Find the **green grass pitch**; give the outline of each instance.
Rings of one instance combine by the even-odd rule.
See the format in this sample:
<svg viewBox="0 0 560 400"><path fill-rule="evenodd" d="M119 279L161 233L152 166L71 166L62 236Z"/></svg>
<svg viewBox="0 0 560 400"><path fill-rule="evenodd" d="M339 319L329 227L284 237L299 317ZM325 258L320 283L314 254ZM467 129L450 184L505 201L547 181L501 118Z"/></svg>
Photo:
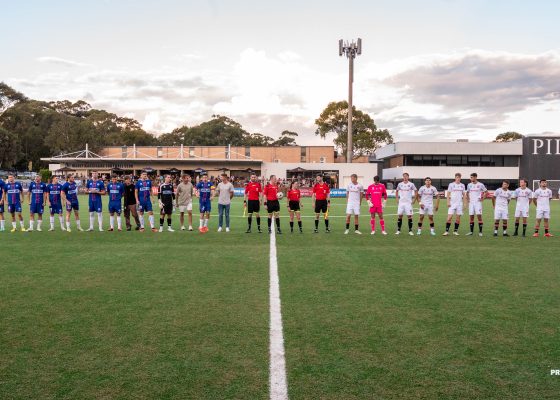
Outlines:
<svg viewBox="0 0 560 400"><path fill-rule="evenodd" d="M446 210L441 209L436 218L437 237L395 235L396 215L386 216L388 236L369 236L369 216L361 216L362 235L344 235L344 200L333 200L330 214L333 233L312 234L311 201L304 200L304 234L290 234L284 205L282 211L283 235L277 237L277 244L289 394L294 399L556 399L560 390L560 377L550 375L550 369L560 369L560 263L557 256L560 242L560 202L553 202L551 230L558 238L492 238L492 203L485 202L485 237L441 237ZM60 232L48 232L18 233L0 232L0 399L117 399L268 399L269 234L245 234L246 224L240 199L235 199L232 211L232 233L216 233L217 217L212 216L209 233L187 232ZM395 200L388 200L387 215L396 213ZM533 234L534 209L532 205L528 234ZM82 226L88 228L87 212L81 211ZM469 228L465 218L459 231L464 234ZM178 217L174 214L174 227L178 229ZM82 211L88 202L81 197ZM42 229L48 228L48 215Z"/></svg>

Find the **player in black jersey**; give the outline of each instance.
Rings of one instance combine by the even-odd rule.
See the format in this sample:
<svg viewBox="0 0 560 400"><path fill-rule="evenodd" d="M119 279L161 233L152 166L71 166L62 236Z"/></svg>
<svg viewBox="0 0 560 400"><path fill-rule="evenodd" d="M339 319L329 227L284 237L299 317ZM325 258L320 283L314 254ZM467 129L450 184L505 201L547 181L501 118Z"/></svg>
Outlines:
<svg viewBox="0 0 560 400"><path fill-rule="evenodd" d="M167 216L167 222L168 226L167 230L170 232L174 231L171 226L172 222L173 202L175 198L174 190L170 175L166 175L165 178L164 183L159 186L158 197L160 209L160 225L159 232L163 232L164 217Z"/></svg>

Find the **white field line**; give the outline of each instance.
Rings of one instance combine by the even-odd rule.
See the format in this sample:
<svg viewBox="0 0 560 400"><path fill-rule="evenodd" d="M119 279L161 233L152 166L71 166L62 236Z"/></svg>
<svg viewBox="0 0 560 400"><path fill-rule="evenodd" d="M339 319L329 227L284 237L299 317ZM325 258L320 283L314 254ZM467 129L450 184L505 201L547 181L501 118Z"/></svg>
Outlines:
<svg viewBox="0 0 560 400"><path fill-rule="evenodd" d="M288 400L285 353L281 309L280 291L277 259L276 252L276 241L274 221L273 219L271 228L272 232L270 236L270 288L269 292L270 298L270 379L270 400Z"/></svg>

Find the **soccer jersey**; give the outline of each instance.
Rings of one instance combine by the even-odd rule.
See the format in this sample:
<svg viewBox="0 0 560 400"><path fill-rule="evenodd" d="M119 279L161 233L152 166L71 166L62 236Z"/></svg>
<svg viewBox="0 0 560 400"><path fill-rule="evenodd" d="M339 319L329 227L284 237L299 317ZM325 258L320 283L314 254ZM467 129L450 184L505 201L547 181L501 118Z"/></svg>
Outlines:
<svg viewBox="0 0 560 400"><path fill-rule="evenodd" d="M98 179L94 181L94 180L91 179L87 181L86 188L89 190L93 189L97 191L93 193L89 193L89 198L90 202L97 202L101 200L101 196L98 192L104 191L105 190L105 186L102 180Z"/></svg>
<svg viewBox="0 0 560 400"><path fill-rule="evenodd" d="M248 182L245 188L245 194L247 195L247 199L250 200L259 200L260 193L262 192L262 187L260 183L258 182Z"/></svg>
<svg viewBox="0 0 560 400"><path fill-rule="evenodd" d="M382 207L382 200L387 198L387 194L385 185L381 183L375 184L376 183L369 185L366 191L366 199L370 200L374 207Z"/></svg>
<svg viewBox="0 0 560 400"><path fill-rule="evenodd" d="M483 199L483 195L487 190L484 184L480 182L472 183L472 182L467 185L467 186L466 190L469 196L469 201L470 203L474 203L479 201Z"/></svg>
<svg viewBox="0 0 560 400"><path fill-rule="evenodd" d="M76 183L74 182L65 182L62 186L62 190L65 194L66 199L68 203L77 204L78 202L78 187Z"/></svg>
<svg viewBox="0 0 560 400"><path fill-rule="evenodd" d="M464 184L462 183L451 182L448 187L448 191L450 195L451 204L458 204L462 203L464 194L466 190Z"/></svg>
<svg viewBox="0 0 560 400"><path fill-rule="evenodd" d="M278 187L277 185L273 185L269 183L265 187L263 191L264 196L266 197L267 201L277 200Z"/></svg>
<svg viewBox="0 0 560 400"><path fill-rule="evenodd" d="M508 207L509 201L512 197L512 193L511 191L502 189L503 188L499 188L494 192L495 204L496 209L507 209Z"/></svg>
<svg viewBox="0 0 560 400"><path fill-rule="evenodd" d="M433 186L427 187L429 186L424 185L419 189L418 194L419 194L421 203L425 205L426 206L432 206L433 204L433 200L434 198L438 193L437 189Z"/></svg>
<svg viewBox="0 0 560 400"><path fill-rule="evenodd" d="M23 188L20 182L16 182L10 183L9 182L5 184L4 191L6 193L6 197L9 205L21 205L21 193L23 193Z"/></svg>
<svg viewBox="0 0 560 400"><path fill-rule="evenodd" d="M158 200L159 198L163 204L172 206L175 196L173 188L173 184L168 184L164 183L159 186L158 196Z"/></svg>
<svg viewBox="0 0 560 400"><path fill-rule="evenodd" d="M201 203L210 202L211 192L215 189L214 184L209 181L203 182L205 181L200 181L196 186L197 189L199 193L199 202Z"/></svg>
<svg viewBox="0 0 560 400"><path fill-rule="evenodd" d="M532 199L533 194L532 190L528 188L522 189L524 188L518 188L514 191L513 198L515 198L517 202L516 207L516 209L528 210L530 205L531 197Z"/></svg>
<svg viewBox="0 0 560 400"><path fill-rule="evenodd" d="M109 197L109 201L113 203L120 203L124 194L124 186L122 183L116 182L118 183L112 183L112 182L108 184L107 188L107 192Z"/></svg>
<svg viewBox="0 0 560 400"><path fill-rule="evenodd" d="M30 203L33 204L43 204L44 202L44 194L47 190L47 186L45 183L41 182L37 183L35 182L31 182L29 186L28 191L30 194Z"/></svg>
<svg viewBox="0 0 560 400"><path fill-rule="evenodd" d="M357 204L361 203L360 202L361 194L362 194L364 189L362 184L356 183L358 184L349 183L346 188L348 195L348 203Z"/></svg>
<svg viewBox="0 0 560 400"><path fill-rule="evenodd" d="M547 188L545 189L539 188L534 191L533 197L536 199L537 204L537 208L538 210L542 210L549 211L550 209L550 199L551 199L553 195L551 190Z"/></svg>
<svg viewBox="0 0 560 400"><path fill-rule="evenodd" d="M137 191L138 191L138 199L140 203L140 204L149 203L152 201L150 199L152 184L151 180L148 179L144 180L141 179L136 182L135 186Z"/></svg>
<svg viewBox="0 0 560 400"><path fill-rule="evenodd" d="M299 202L301 197L301 193L299 189L292 189L288 191L287 196L288 200L290 201Z"/></svg>
<svg viewBox="0 0 560 400"><path fill-rule="evenodd" d="M326 200L330 192L330 189L328 185L324 182L320 184L316 183L313 188L313 194L315 194L315 199L318 200Z"/></svg>
<svg viewBox="0 0 560 400"><path fill-rule="evenodd" d="M57 207L61 205L61 194L63 186L59 183L53 184L52 183L47 186L46 192L47 191L49 195L49 204L52 206L57 206Z"/></svg>
<svg viewBox="0 0 560 400"><path fill-rule="evenodd" d="M414 193L417 189L413 183L409 181L410 182L401 182L397 185L397 189L399 200L399 204L411 204L413 199Z"/></svg>

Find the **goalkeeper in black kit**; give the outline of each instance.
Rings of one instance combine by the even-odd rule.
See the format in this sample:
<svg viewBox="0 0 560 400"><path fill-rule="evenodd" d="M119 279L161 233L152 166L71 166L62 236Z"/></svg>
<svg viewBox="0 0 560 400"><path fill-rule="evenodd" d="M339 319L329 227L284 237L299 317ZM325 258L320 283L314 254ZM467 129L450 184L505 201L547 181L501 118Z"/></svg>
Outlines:
<svg viewBox="0 0 560 400"><path fill-rule="evenodd" d="M164 217L167 216L168 231L173 233L172 224L172 220L173 204L175 197L174 189L172 184L170 175L166 175L165 178L164 183L159 186L158 196L160 211L160 225L159 232L163 232Z"/></svg>

